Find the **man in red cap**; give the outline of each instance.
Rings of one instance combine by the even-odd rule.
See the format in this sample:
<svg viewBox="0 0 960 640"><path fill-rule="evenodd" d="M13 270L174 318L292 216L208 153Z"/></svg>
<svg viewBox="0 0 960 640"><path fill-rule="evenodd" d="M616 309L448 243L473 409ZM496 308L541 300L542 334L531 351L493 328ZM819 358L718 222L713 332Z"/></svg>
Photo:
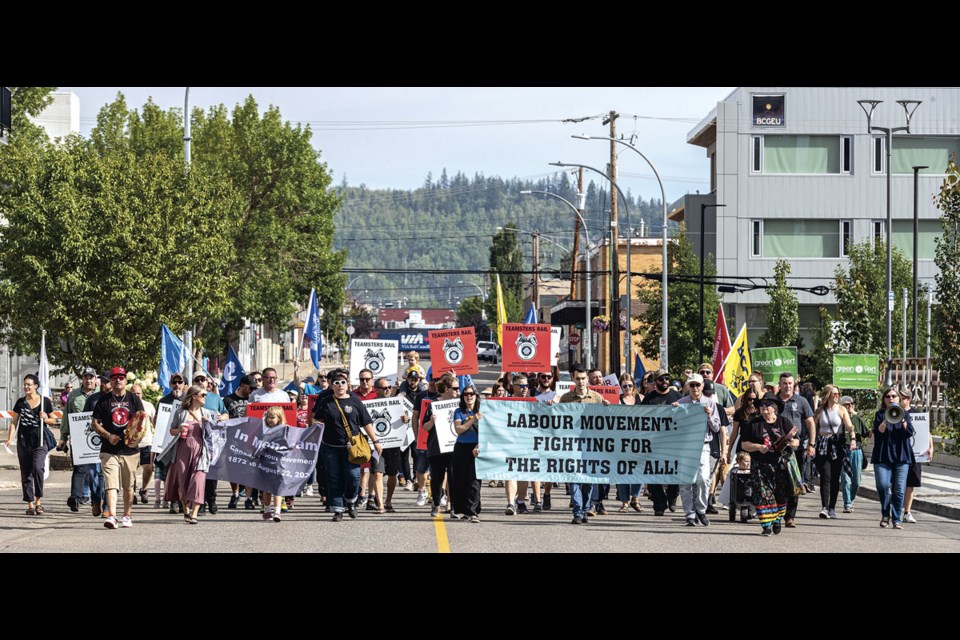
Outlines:
<svg viewBox="0 0 960 640"><path fill-rule="evenodd" d="M124 512L118 526L126 528L132 527L131 508L133 501L135 476L139 460L139 450L124 443L124 430L137 412L145 410L140 398L126 390L127 379L124 367L114 367L109 373L112 391L103 395L97 403L92 416L92 428L102 439L100 458L105 487L105 498L108 505L110 516L104 521L104 526L109 529L116 529L118 525L116 515L117 495L122 485L124 495Z"/></svg>

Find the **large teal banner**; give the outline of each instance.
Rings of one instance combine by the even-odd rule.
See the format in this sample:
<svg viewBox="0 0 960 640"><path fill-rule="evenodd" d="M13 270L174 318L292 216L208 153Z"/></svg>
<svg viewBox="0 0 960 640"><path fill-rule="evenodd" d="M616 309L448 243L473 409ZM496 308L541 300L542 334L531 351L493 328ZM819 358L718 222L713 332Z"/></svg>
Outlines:
<svg viewBox="0 0 960 640"><path fill-rule="evenodd" d="M479 426L479 456L476 461L476 476L485 480L520 480L587 483L640 483L679 484L692 483L696 474L707 428L707 418L701 405L661 406L636 406L565 403L548 406L541 403L488 401L481 406L482 419Z"/></svg>

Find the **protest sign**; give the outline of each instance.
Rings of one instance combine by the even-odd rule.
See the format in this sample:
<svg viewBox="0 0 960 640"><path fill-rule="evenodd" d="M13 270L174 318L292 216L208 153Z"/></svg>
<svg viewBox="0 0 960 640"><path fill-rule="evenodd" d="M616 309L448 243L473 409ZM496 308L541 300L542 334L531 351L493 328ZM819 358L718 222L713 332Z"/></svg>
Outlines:
<svg viewBox="0 0 960 640"><path fill-rule="evenodd" d="M398 374L398 362L399 342L395 340L385 340L353 339L351 343L350 367L351 383L355 385L359 385L359 372L363 369L367 369L372 372L374 379Z"/></svg>
<svg viewBox="0 0 960 640"><path fill-rule="evenodd" d="M929 462L927 454L930 444L930 435L929 413L911 413L910 416L912 425L915 431L915 435L912 439L912 448L915 455L916 462Z"/></svg>
<svg viewBox="0 0 960 640"><path fill-rule="evenodd" d="M879 356L872 354L835 354L833 358L833 384L842 389L877 389L879 385Z"/></svg>
<svg viewBox="0 0 960 640"><path fill-rule="evenodd" d="M438 445L441 453L452 453L457 437L454 425L454 413L459 406L460 399L452 399L443 401L437 400L432 403L432 412L435 420L434 425L438 441Z"/></svg>
<svg viewBox="0 0 960 640"><path fill-rule="evenodd" d="M181 400L175 400L171 403L162 403L157 405L157 417L155 421L155 428L154 437L151 447L151 451L158 454L162 453L175 437L169 433L172 417L179 408L181 404Z"/></svg>
<svg viewBox="0 0 960 640"><path fill-rule="evenodd" d="M620 396L621 390L620 386L595 385L587 388L598 393L612 404L620 404ZM556 384L556 391L558 398L569 391L575 388L575 383L567 381L558 381Z"/></svg>
<svg viewBox="0 0 960 640"><path fill-rule="evenodd" d="M284 411L284 423L291 426L296 426L297 422L296 411L296 403L290 402L248 402L246 406L247 409L246 414L247 417L262 419L267 409L273 406L278 406Z"/></svg>
<svg viewBox="0 0 960 640"><path fill-rule="evenodd" d="M73 465L96 464L100 462L99 453L100 455L101 437L92 430L92 412L69 413L69 428L71 443Z"/></svg>
<svg viewBox="0 0 960 640"><path fill-rule="evenodd" d="M458 376L468 374L474 375L479 373L475 330L473 326L455 329L431 331L428 334L430 349L431 366L437 371L447 372L453 370Z"/></svg>
<svg viewBox="0 0 960 640"><path fill-rule="evenodd" d="M502 366L502 371L543 372L549 372L551 359L551 339L550 325L544 324L531 324L507 323L503 325Z"/></svg>
<svg viewBox="0 0 960 640"><path fill-rule="evenodd" d="M409 425L403 421L403 416L412 413L412 404L404 397L392 397L373 400L363 401L371 417L373 428L383 449L398 448L402 446L406 438Z"/></svg>
<svg viewBox="0 0 960 640"><path fill-rule="evenodd" d="M797 347L772 347L768 348L751 348L752 369L763 371L765 380L778 380L781 373L787 372L799 377L797 353Z"/></svg>
<svg viewBox="0 0 960 640"><path fill-rule="evenodd" d="M560 327L551 327L551 359L550 363L551 367L558 365L560 353L560 348L562 328Z"/></svg>

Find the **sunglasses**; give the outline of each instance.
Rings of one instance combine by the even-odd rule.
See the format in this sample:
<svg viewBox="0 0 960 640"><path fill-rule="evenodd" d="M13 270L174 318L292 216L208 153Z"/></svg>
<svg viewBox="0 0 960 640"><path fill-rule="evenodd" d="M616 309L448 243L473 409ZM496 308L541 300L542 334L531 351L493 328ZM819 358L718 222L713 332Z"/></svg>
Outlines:
<svg viewBox="0 0 960 640"><path fill-rule="evenodd" d="M514 386L516 386L519 388L529 388L529 384L518 384Z"/></svg>
<svg viewBox="0 0 960 640"><path fill-rule="evenodd" d="M198 395L196 396L203 398L207 397L208 394L205 392L203 393L196 394Z"/></svg>
<svg viewBox="0 0 960 640"><path fill-rule="evenodd" d="M759 382L759 380L757 379L749 379L748 382L750 384L755 384Z"/></svg>
<svg viewBox="0 0 960 640"><path fill-rule="evenodd" d="M109 379L114 380L126 380L126 376L121 376L117 375L119 376L113 376Z"/></svg>
<svg viewBox="0 0 960 640"><path fill-rule="evenodd" d="M276 380L277 378L277 376L266 376L262 379L271 380Z"/></svg>
<svg viewBox="0 0 960 640"><path fill-rule="evenodd" d="M358 379L362 382L368 382L372 381L373 378L371 377L361 377Z"/></svg>
<svg viewBox="0 0 960 640"><path fill-rule="evenodd" d="M697 372L701 375L712 375L713 373L712 371L706 370L702 370Z"/></svg>
<svg viewBox="0 0 960 640"><path fill-rule="evenodd" d="M461 394L464 396L475 396L476 394L476 392L472 391L468 391Z"/></svg>
<svg viewBox="0 0 960 640"><path fill-rule="evenodd" d="M539 377L541 379L552 379L552 374L540 374Z"/></svg>
<svg viewBox="0 0 960 640"><path fill-rule="evenodd" d="M383 391L389 390L393 387L387 386L380 386L376 389Z"/></svg>
<svg viewBox="0 0 960 640"><path fill-rule="evenodd" d="M671 377L667 376L662 376L658 378L657 377L657 381L669 381Z"/></svg>
<svg viewBox="0 0 960 640"><path fill-rule="evenodd" d="M630 388L634 387L634 384L632 383L625 383L620 386L623 388Z"/></svg>
<svg viewBox="0 0 960 640"><path fill-rule="evenodd" d="M694 382L690 382L692 383L688 383L688 386L692 387L690 388L696 387L698 388L702 386L700 383Z"/></svg>
<svg viewBox="0 0 960 640"><path fill-rule="evenodd" d="M893 394L894 395L889 394L884 397L886 398L891 398L896 399L900 397L901 396L897 395Z"/></svg>
<svg viewBox="0 0 960 640"><path fill-rule="evenodd" d="M182 380L173 380L169 383L172 385L179 385L184 384L184 381Z"/></svg>
<svg viewBox="0 0 960 640"><path fill-rule="evenodd" d="M347 385L349 381L341 379L337 379L339 380L335 380L331 383L334 385Z"/></svg>

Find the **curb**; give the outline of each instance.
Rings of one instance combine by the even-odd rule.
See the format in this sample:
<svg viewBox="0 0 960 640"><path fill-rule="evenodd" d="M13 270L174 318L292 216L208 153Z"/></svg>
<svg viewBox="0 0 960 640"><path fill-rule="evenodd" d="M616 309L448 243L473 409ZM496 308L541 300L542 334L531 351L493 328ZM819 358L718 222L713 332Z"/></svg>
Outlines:
<svg viewBox="0 0 960 640"><path fill-rule="evenodd" d="M927 500L920 496L916 496L913 502L913 510L956 520L960 520L960 507L952 505L948 505ZM868 488L861 486L857 495L879 501L879 493L874 489Z"/></svg>

